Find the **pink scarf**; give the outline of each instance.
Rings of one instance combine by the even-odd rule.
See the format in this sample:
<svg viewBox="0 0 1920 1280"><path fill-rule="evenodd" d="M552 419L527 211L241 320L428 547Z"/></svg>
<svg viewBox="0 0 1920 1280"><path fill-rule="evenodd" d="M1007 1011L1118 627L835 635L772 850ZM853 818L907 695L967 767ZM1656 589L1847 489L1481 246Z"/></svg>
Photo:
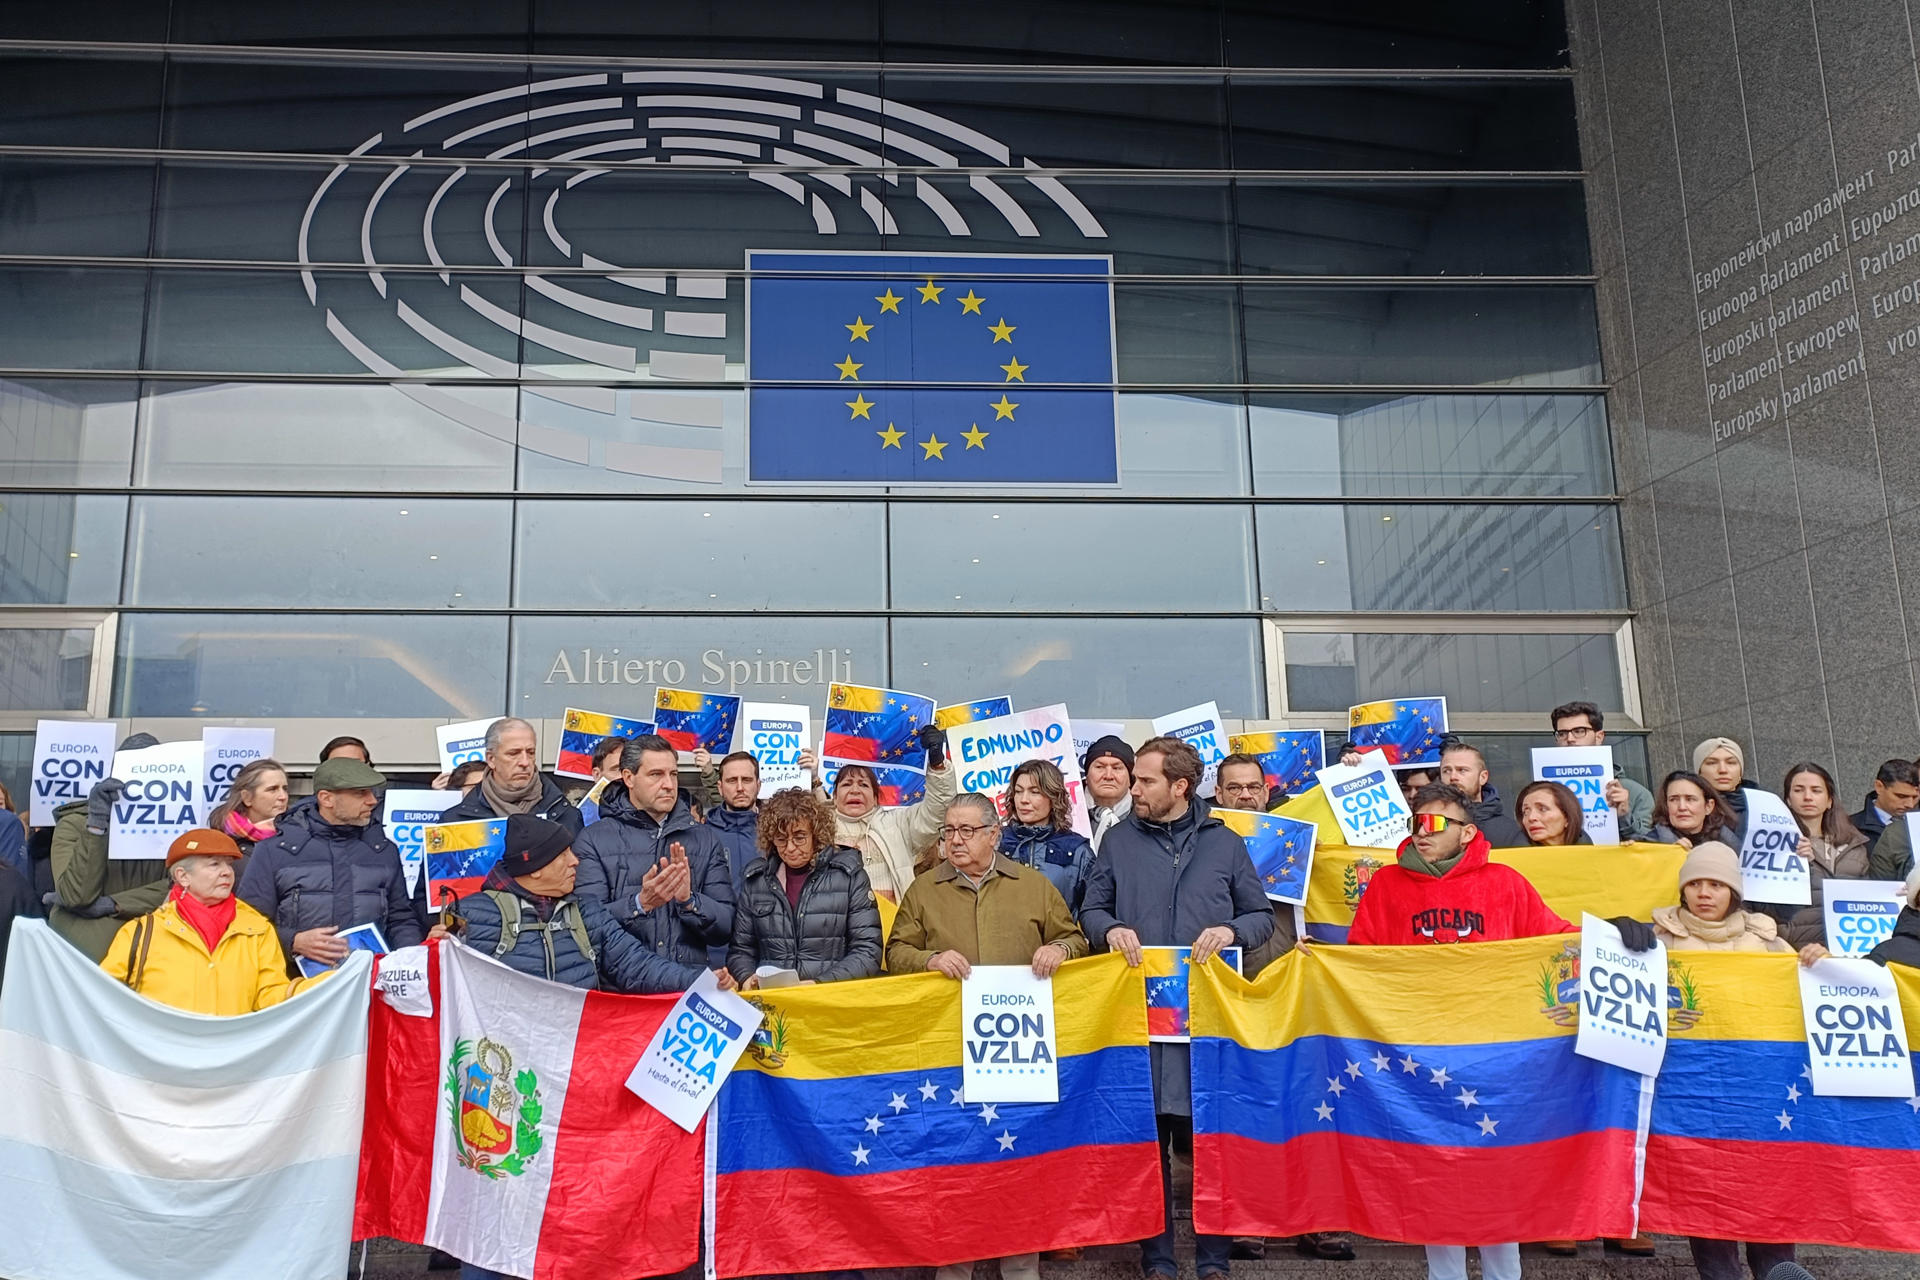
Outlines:
<svg viewBox="0 0 1920 1280"><path fill-rule="evenodd" d="M249 819L236 807L226 817L223 824L228 835L256 843L276 834L276 828L271 821L258 825Z"/></svg>

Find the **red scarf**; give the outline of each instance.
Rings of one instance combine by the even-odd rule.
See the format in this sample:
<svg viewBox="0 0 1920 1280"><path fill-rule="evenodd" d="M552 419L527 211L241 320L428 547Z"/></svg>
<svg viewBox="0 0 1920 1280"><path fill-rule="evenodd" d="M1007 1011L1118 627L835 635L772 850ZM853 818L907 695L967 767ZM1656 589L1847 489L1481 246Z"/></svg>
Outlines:
<svg viewBox="0 0 1920 1280"><path fill-rule="evenodd" d="M180 917L202 937L210 956L235 919L238 901L230 894L215 905L204 904L179 885L175 885L169 894L169 901L173 902Z"/></svg>
<svg viewBox="0 0 1920 1280"><path fill-rule="evenodd" d="M227 815L224 822L226 834L257 843L276 834L275 824L270 820L264 823L256 824L250 820L236 808Z"/></svg>

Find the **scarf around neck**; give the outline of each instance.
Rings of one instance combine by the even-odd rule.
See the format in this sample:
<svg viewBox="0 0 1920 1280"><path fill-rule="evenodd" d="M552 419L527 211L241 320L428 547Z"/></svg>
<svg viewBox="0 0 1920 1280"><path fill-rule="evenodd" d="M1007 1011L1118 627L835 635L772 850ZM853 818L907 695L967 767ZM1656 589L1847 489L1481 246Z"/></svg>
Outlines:
<svg viewBox="0 0 1920 1280"><path fill-rule="evenodd" d="M237 899L231 894L216 904L204 904L177 884L169 891L168 900L173 903L180 918L202 938L210 956L234 921L237 909Z"/></svg>
<svg viewBox="0 0 1920 1280"><path fill-rule="evenodd" d="M1690 912L1685 904L1675 907L1675 918L1689 934L1704 941L1713 942L1728 942L1736 939L1748 932L1748 915L1743 909L1732 909L1722 921L1709 922Z"/></svg>
<svg viewBox="0 0 1920 1280"><path fill-rule="evenodd" d="M257 843L276 834L275 824L270 820L264 823L254 823L237 808L227 815L223 823L226 833L237 838Z"/></svg>
<svg viewBox="0 0 1920 1280"><path fill-rule="evenodd" d="M1464 844L1451 856L1440 860L1430 861L1420 854L1414 840L1408 839L1397 860L1401 866L1416 872L1437 878L1441 878L1456 866L1465 855L1468 847Z"/></svg>
<svg viewBox="0 0 1920 1280"><path fill-rule="evenodd" d="M540 773L536 770L525 785L515 790L506 790L499 787L490 772L483 774L479 784L484 797L498 816L505 817L515 813L529 814L543 794L543 779Z"/></svg>

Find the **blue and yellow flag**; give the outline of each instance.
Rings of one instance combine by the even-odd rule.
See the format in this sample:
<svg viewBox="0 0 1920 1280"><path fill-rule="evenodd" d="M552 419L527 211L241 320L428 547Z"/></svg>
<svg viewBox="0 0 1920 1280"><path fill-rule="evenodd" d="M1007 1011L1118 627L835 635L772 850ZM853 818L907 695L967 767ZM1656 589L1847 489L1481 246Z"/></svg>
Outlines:
<svg viewBox="0 0 1920 1280"><path fill-rule="evenodd" d="M1313 823L1278 814L1214 808L1211 813L1243 838L1266 897L1285 903L1300 904L1306 900L1316 844L1317 828Z"/></svg>
<svg viewBox="0 0 1920 1280"><path fill-rule="evenodd" d="M917 741L917 732L933 723L934 707L932 698L897 690L837 683L830 685L823 727L821 756L841 760L924 769L925 751Z"/></svg>
<svg viewBox="0 0 1920 1280"><path fill-rule="evenodd" d="M1118 481L1111 260L1103 256L1021 256L753 251L747 265L755 272L798 273L754 276L748 286L749 478L754 481L794 482L1110 484Z"/></svg>
<svg viewBox="0 0 1920 1280"><path fill-rule="evenodd" d="M486 877L504 854L506 821L497 819L425 826L423 833L429 910L438 910L452 901L478 891Z"/></svg>
<svg viewBox="0 0 1920 1280"><path fill-rule="evenodd" d="M631 738L655 733L656 728L653 722L569 708L565 712L555 771L559 775L584 779L594 777L593 754L599 743L609 737Z"/></svg>
<svg viewBox="0 0 1920 1280"><path fill-rule="evenodd" d="M960 725L1004 717L1013 713L1011 696L1002 695L998 697L979 699L960 704L936 708L933 724L944 730Z"/></svg>
<svg viewBox="0 0 1920 1280"><path fill-rule="evenodd" d="M1445 697L1419 697L1382 700L1350 707L1350 738L1361 752L1376 749L1382 751L1393 766L1407 766L1439 763L1441 739L1448 733Z"/></svg>
<svg viewBox="0 0 1920 1280"><path fill-rule="evenodd" d="M691 752L702 749L722 755L730 749L735 725L738 721L741 699L736 696L666 688L659 688L656 695L656 732L682 752Z"/></svg>
<svg viewBox="0 0 1920 1280"><path fill-rule="evenodd" d="M750 997L766 1013L759 1034L727 1082L708 1123L717 1126L714 1213L717 1273L732 1276L873 1267L920 1267L1050 1248L1143 1239L1161 1229L1161 1206L1153 1096L1142 981L1117 955L1068 963L1053 980L1060 1100L1052 1105L967 1102L962 1091L961 985L939 974L921 974L766 991ZM992 1212L916 1212L909 1231L877 1226L900 1221L901 1206L922 1202L930 1186L959 1204L992 1205ZM1046 1194L1006 1195L1008 1187L1046 1188Z"/></svg>
<svg viewBox="0 0 1920 1280"><path fill-rule="evenodd" d="M1229 752L1252 756L1260 762L1265 781L1273 795L1295 796L1316 786L1315 773L1325 767L1324 746L1324 730L1302 730L1298 731L1272 731L1233 735L1229 736Z"/></svg>

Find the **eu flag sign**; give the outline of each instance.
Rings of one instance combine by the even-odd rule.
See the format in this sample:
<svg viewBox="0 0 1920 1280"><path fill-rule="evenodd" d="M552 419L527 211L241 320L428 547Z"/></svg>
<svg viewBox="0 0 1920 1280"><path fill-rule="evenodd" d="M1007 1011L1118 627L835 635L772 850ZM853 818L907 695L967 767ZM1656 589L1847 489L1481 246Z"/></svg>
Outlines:
<svg viewBox="0 0 1920 1280"><path fill-rule="evenodd" d="M1019 256L749 251L752 271L817 275L754 275L748 285L748 378L753 381L831 383L825 386L755 386L749 395L748 472L752 482L1110 484L1118 482L1110 257L1100 256Z"/></svg>

